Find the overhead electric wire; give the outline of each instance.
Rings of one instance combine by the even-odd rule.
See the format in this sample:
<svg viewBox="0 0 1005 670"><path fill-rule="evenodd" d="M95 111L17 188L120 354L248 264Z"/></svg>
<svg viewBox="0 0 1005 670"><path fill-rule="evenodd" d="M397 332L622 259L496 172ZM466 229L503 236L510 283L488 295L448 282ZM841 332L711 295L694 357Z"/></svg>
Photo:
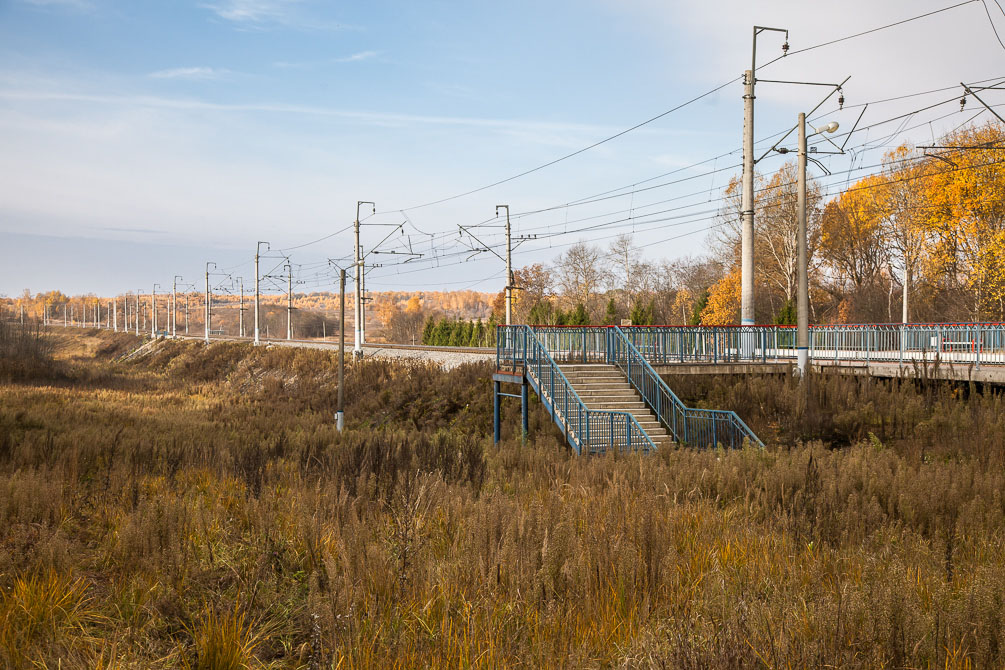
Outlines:
<svg viewBox="0 0 1005 670"><path fill-rule="evenodd" d="M471 253L468 249L457 252L437 254L433 244L434 240L446 238L452 236L454 232L449 232L429 234L419 229L407 216L407 211L423 208L464 197L520 178L541 170L578 155L625 135L719 91L741 79L738 77L642 122L592 144L548 162L484 186L445 198L398 210L406 219L407 223L419 233L430 237L429 244L434 256L427 258L411 259L402 263L388 264L389 268L409 262L420 264L434 263L440 265L443 258ZM645 192L687 181L710 176L737 167L733 165L677 180L639 189L638 186L670 174L691 168L728 155L734 154L739 150L734 150L713 159L708 159L687 167L682 168L623 187L603 192L594 196L589 196L550 207L516 213L512 218L520 218L568 208L572 206L586 205L619 197L632 196L641 192ZM977 0L967 0L946 7L921 14L902 20L843 37L789 52L788 57L860 37L952 10L979 1ZM636 225L646 225L648 218L656 215L662 212L654 212L647 214L633 215L626 218L580 229L568 230L566 224L578 221L565 221L566 230L560 233L556 232L545 234L541 239L547 239L555 236L573 234L596 228L623 222L632 222ZM944 101L918 110L860 128L853 129L855 133L862 132L898 120L903 119L901 126L895 132L887 138L895 136L901 132L912 130L920 126L907 127L910 118L920 113L937 107L950 101ZM353 226L351 224L339 230L312 241L278 250L282 251L289 251L302 248L325 241L342 233ZM888 98L874 102L877 103L888 102L949 90L956 87L948 87L924 92ZM999 35L986 4L986 0L979 0L984 8L1000 45L1005 48ZM697 196L702 193L711 193L711 189L707 191L703 189L702 191L675 197L657 202L663 202ZM832 173L832 176L857 172L862 172L874 166L861 166L848 171ZM875 141L852 147L851 151L858 150L871 150L879 147L869 145ZM650 203L631 206L628 211L634 211L653 206L657 203ZM673 209L686 209L713 202L710 196L706 203L694 203ZM761 68L767 67L786 56L782 56L765 63ZM230 270L247 265L251 261L247 261L226 269ZM995 0L996 4L1005 17L1005 9ZM266 279L274 279L270 275L278 266L266 274ZM558 223L543 227L544 231L551 227L557 227ZM584 217L584 219L594 219L604 215L597 215L592 217ZM919 160L923 157L910 157L908 160ZM988 79L974 83L982 83L993 80ZM489 223L497 219L488 219L485 223ZM938 119L933 119L925 123L929 124ZM417 268L416 270L426 270L430 268ZM282 262L287 262L289 258L284 258ZM860 105L849 105L854 108ZM852 133L847 133L840 136L846 136ZM882 139L882 143L890 139ZM723 187L719 187L720 193ZM720 197L715 201L721 201ZM662 210L665 212L673 210Z"/></svg>
<svg viewBox="0 0 1005 670"><path fill-rule="evenodd" d="M860 103L850 104L845 104L843 109L856 109L863 106L880 104L897 101L910 98L953 90L960 90L959 83L955 85L914 93ZM986 79L973 81L971 84L980 84L1000 81L1004 78L999 76ZM835 112L838 109L833 109L829 112L818 114L818 116L826 116Z"/></svg>
<svg viewBox="0 0 1005 670"><path fill-rule="evenodd" d="M679 221L673 225L684 225L704 221L713 220L720 215L720 211L712 210L701 212L692 212L685 215L664 217L659 219L638 220L643 217L633 217L635 226L644 226L687 217L686 221ZM570 230L543 235L539 235L537 240L544 240L555 237L580 233L584 232L588 229L598 229L603 227L616 226L622 224L632 225L632 218L627 219L615 220L582 229ZM406 272L398 272L398 274L408 274L426 271L433 269L428 267L418 267L413 270ZM885 164L876 164L878 165L861 166L851 171L859 172L884 165ZM452 256L467 255L467 250L454 253L446 253L440 258L448 258ZM974 169L988 165L992 165L1003 161L996 161L996 162L965 167L960 169ZM919 175L919 176L904 178L891 182L885 182L886 184L921 178L926 175ZM460 261L455 263L440 263L440 267L446 267L454 265L459 265L470 261ZM925 157L910 157L902 161L923 159ZM615 237L618 235L612 235L592 239L594 241L611 237ZM771 187L765 187L758 191L770 190L779 186L773 186ZM860 190L860 188L873 188L874 186L866 187L855 187L849 190ZM762 210L780 205L769 205L761 208ZM565 246L561 245L549 244L551 248ZM653 213L643 216L648 217L654 216L659 213ZM659 244L665 242L666 240L655 241L654 244ZM830 184L825 184L825 188L829 189ZM692 234L701 230L684 234L686 235ZM669 239L675 239L683 236L677 236ZM501 244L489 246L501 246L502 242ZM792 185L791 183L781 185ZM701 218L692 218L697 216Z"/></svg>
<svg viewBox="0 0 1005 670"><path fill-rule="evenodd" d="M628 185L615 189L611 189L602 192L595 197L587 196L583 197L578 200L535 210L530 210L513 214L511 218L515 219L543 212L566 209L571 206L576 206L580 204L588 204L595 201L611 199L615 197L633 196L640 190L630 191L625 189L631 189L633 185ZM903 119L917 114L922 111L936 107L942 104L946 104L955 100L955 97L929 106L871 124L867 126L855 129L855 132L865 131L899 119ZM740 149L735 149L717 157L692 164L661 175L637 182L634 185L651 181L660 177L694 167L731 154L737 153ZM883 99L861 104L876 104L909 97L915 97L928 94L945 91L956 87L945 87L893 98ZM435 234L431 234L421 231L419 232L430 237L429 241L423 241L432 245L438 240L451 237L457 232L455 231L446 231ZM663 187L700 177L712 175L716 172L720 172L731 168L727 168L719 169L699 175L686 177L682 179L664 183L657 187ZM497 217L493 217L467 227L476 227L485 225L499 220ZM780 131L758 142L758 144L765 143L771 139L783 133L785 131ZM1002 79L1001 78L984 79L974 83L983 83ZM659 202L662 202L687 197L692 194L688 194L665 200ZM911 126L903 129L902 132L914 129L925 124L920 124L917 126ZM637 205L634 209L643 209L648 206L652 206L652 202L648 205ZM863 146L859 145L851 148L849 151L862 150ZM405 215L406 219L413 228L419 230L409 218ZM953 114L947 114L937 119L933 119L926 122L927 124ZM694 193L694 195L708 193L705 189ZM431 246L430 248L435 254L435 247ZM577 220L566 221L568 224ZM647 191L655 187L647 187ZM609 198L608 194L616 194ZM598 218L596 216L583 218ZM867 150L874 147L866 147ZM622 193L616 193L619 191L625 191Z"/></svg>
<svg viewBox="0 0 1005 670"><path fill-rule="evenodd" d="M702 195L709 194L707 201L693 203L676 208L643 214L635 215L578 229L568 230L568 224L579 221L600 218L606 215L596 215L570 221L548 224L538 228L532 228L528 230L548 230L561 225L567 229L560 232L552 232L539 235L539 239L543 240L564 235L569 235L602 228L622 225L626 227L630 225L637 227L649 225L667 220L698 216L707 213L711 213L715 210L708 210L708 212L693 212L663 219L652 219L651 217L671 211L688 209L713 202L720 202L724 199L720 197L714 199L710 196L711 191L704 189L675 197L653 202L634 205L627 210L620 210L608 214L621 213L625 211L633 212L655 206L660 203ZM525 212L514 213L513 218L520 218L563 209L580 204L590 204L628 195L634 196L637 192L643 192L657 189L683 182L710 176L720 172L735 168L735 165L715 169L709 172L689 176L679 180L674 180L670 182L641 189L635 188L639 184L646 183L664 176L710 162L717 159L708 159L683 168L679 168L673 171L644 180L639 181L632 185L606 191L592 198L588 196L584 198L559 205ZM431 234L421 230L411 221L405 212L401 211L407 223L419 233L430 238L429 242L431 251L435 255L424 258L417 258L402 262L384 265L388 270L409 263L420 266L400 274L407 274L432 270L435 266L444 267L461 264L468 261L461 261L454 263L443 263L444 260L463 255L470 255L471 249L467 248L452 252L445 250L441 253L437 253L437 249L433 245L434 240L452 237L457 231L447 231ZM901 114L885 120L873 123L868 126L854 129L855 134L861 132L902 119L902 126L914 116L920 113L937 107L955 100L954 98L933 104L905 114ZM950 90L956 87L947 87L875 101L876 104ZM846 171L832 173L833 176L858 172L863 172L874 167L878 167L886 164L862 166ZM905 132L922 126L953 114L948 114L914 126L902 128L898 131ZM348 229L347 227L342 230L314 241L286 249L298 248L322 241ZM869 146L874 142L868 142L864 144L853 147L848 151L863 150L871 150L879 147ZM682 225L707 220L715 216L702 219L692 218L674 225ZM323 281L325 277L316 275L305 281ZM481 224L474 225L482 225L499 220L496 218L486 220ZM920 160L925 157L910 157L904 160ZM404 241L399 238L396 244L400 245L405 248ZM985 83L999 78L982 80L974 83ZM721 155L726 156L736 153L738 149ZM823 187L828 191L833 184L827 184ZM726 187L719 187L717 192L721 192ZM693 231L684 235L694 234L701 231ZM552 247L565 245L549 244ZM377 276L384 276L384 273L377 273ZM423 240L421 244L426 244L427 240ZM619 195L618 191L625 191ZM770 137L777 136L780 132ZM493 244L493 247L501 246ZM323 265L323 262L316 265Z"/></svg>
<svg viewBox="0 0 1005 670"><path fill-rule="evenodd" d="M685 215L673 217L664 217L660 219L638 222L638 225L653 224L681 218L684 216L691 217L701 214L710 214L707 217L687 220L673 225L683 225L716 218L721 214L716 210L710 210L706 212L695 212ZM580 233L590 229L596 229L607 226L620 224L628 220L616 220L581 229L561 232L538 236L537 240L543 240L558 236ZM846 192L875 188L881 186L924 178L931 175L923 174L898 179L891 181L887 180L881 183L846 189ZM955 169L942 171L942 173L969 170L1004 163L1005 159L970 166L966 166ZM794 182L788 182L777 186L766 187L758 191L771 190L786 185L791 186ZM874 166L864 166L854 171L860 171L885 164L881 164ZM780 205L768 205L760 207L760 211ZM902 161L923 159L923 156L904 159ZM653 244L663 243L658 241Z"/></svg>
<svg viewBox="0 0 1005 670"><path fill-rule="evenodd" d="M435 205L465 197L510 182L554 165L598 147L654 122L717 92L742 79L742 77L737 77L709 90L633 126L577 150L545 163L506 178L498 180L492 183L454 195L414 206L399 208L389 211L410 211Z"/></svg>
<svg viewBox="0 0 1005 670"><path fill-rule="evenodd" d="M531 169L485 186L452 196L434 201L411 207L403 208L399 210L406 218L411 226L419 233L430 237L429 242L432 250L433 241L438 237L442 238L451 236L453 232L445 232L441 235L435 234L428 234L418 228L405 214L407 210L412 210L439 204L494 187L499 185L522 177L582 153L602 144L614 139L665 116L685 105L690 104L725 87L739 80L739 77L718 87L678 107L661 114L633 127L577 151ZM978 1L976 0L968 0L965 2L959 3L936 10L917 15L903 20L888 24L833 40L825 42L791 52L789 55L793 55L824 47L840 42L852 39L887 29L954 9ZM515 215L518 217L530 216L530 215L563 209L580 204L590 204L592 202L630 195L634 197L635 193L639 192L637 185L651 180L644 180L633 185L605 192L593 197L589 197L563 204L537 210L531 210ZM855 133L860 130L864 131L874 127L900 119L904 119L903 126L910 120L911 117L921 112L945 103L938 103L935 105L917 110L909 114L903 115L875 124L859 129L855 129ZM948 87L943 89L936 89L932 91L886 99L876 102L887 102L908 97L912 97L933 92L939 92L950 89ZM652 213L645 215L629 217L626 221L634 220L636 225L644 225L645 222L639 220L648 217L652 216L656 213ZM434 263L441 266L440 260L446 256L446 254L442 256L435 256L425 261L425 263ZM891 136L895 136L899 132L903 132L911 129L902 127ZM654 187L648 187L643 190L651 190L654 188L666 187L670 183ZM865 170L865 167L860 167L848 172L861 172ZM779 58L771 61L760 67L767 67L781 58ZM582 231L570 231L566 230L560 234L571 234ZM713 170L714 171L700 176L707 176L724 170ZM496 219L489 219L482 223L476 225L484 225ZM653 205L639 205L637 208L643 209L648 206ZM429 268L417 268L413 271L422 271ZM685 207L693 207L702 203L695 203ZM422 259L417 259L417 263L424 264ZM853 147L852 150L859 148L863 148L867 149L870 147ZM737 152L735 150L723 155L727 155ZM698 165L708 162L708 160L695 164ZM735 169L735 165L731 167L723 169ZM684 180L694 179L698 177L690 177ZM550 236L558 235L560 233L552 233ZM624 193L617 193L624 190ZM712 202L711 197L708 202ZM681 197L690 197L688 196L678 196ZM609 197L612 194L617 194Z"/></svg>
<svg viewBox="0 0 1005 670"><path fill-rule="evenodd" d="M281 252L295 250L316 244L331 238L344 232L352 228L354 224L350 224L339 230L312 241L297 245L279 248L276 250Z"/></svg>
<svg viewBox="0 0 1005 670"><path fill-rule="evenodd" d="M642 209L676 199L682 199L688 197L693 197L706 194L708 192L703 189L702 191L697 191L654 203L636 205L633 209L637 210ZM832 175L841 175L870 170L874 168L887 166L889 163L876 163L878 164L864 165L849 170L843 171L833 172ZM629 210L624 209L604 214L591 216L564 222L565 224L584 221L619 214ZM900 119L906 119L918 112L914 112L906 115L899 115L890 119L874 123L871 127L875 127ZM523 228L522 232L532 232L559 226L564 224L548 224L541 227ZM634 218L639 220L645 217L652 216L661 212L656 212L623 219L617 219L614 223L619 223L623 221L630 221ZM672 208L675 210L686 209L714 201L710 197L707 201L689 204L676 208ZM795 182L784 182L778 185L763 187L757 190L760 192L790 185ZM566 231L566 233L580 232L585 229L580 228L572 231ZM909 157L903 160L916 160L920 157ZM859 148L860 145L852 148L853 149ZM663 212L671 211L673 210L663 210ZM591 226L587 228L592 228L595 226Z"/></svg>
<svg viewBox="0 0 1005 670"><path fill-rule="evenodd" d="M965 0L965 1L888 24L867 30L799 49L793 50L762 65L758 69L766 67L778 61L792 56L871 34L935 15L977 2L983 2L983 0Z"/></svg>
<svg viewBox="0 0 1005 670"><path fill-rule="evenodd" d="M713 175L739 166L732 165L642 189L627 190L638 184L646 183L655 179L688 169L737 153L741 149L735 149L729 152L653 177L628 185L557 205L514 213L510 216L513 220L545 212L565 209L572 207L620 197L633 196L638 193L677 184L682 182ZM855 129L858 132L873 128L901 119L907 119L921 112L957 100L955 97L898 116ZM950 90L957 87L947 87L901 96L862 103L862 105L876 104ZM779 131L757 142L762 145L786 131ZM495 217L466 227L478 227L499 220ZM978 81L974 83L983 83L1002 80L1001 76ZM454 231L439 234L443 237L453 235ZM823 144L825 140L818 140L810 145ZM903 132L918 127L914 126L900 130ZM850 133L843 133L837 137L844 137ZM938 120L951 114L930 121ZM700 193L708 192L703 189Z"/></svg>
<svg viewBox="0 0 1005 670"><path fill-rule="evenodd" d="M687 101L635 125L582 148L545 163L489 184L450 196L417 205L389 210L403 212L424 208L464 197L507 183L536 172L581 154L643 127L721 90L743 78L738 77L713 88ZM772 60L759 67L764 68L782 59L898 26L945 12L976 2L983 2L983 0L966 0L962 2L868 30L792 51Z"/></svg>
<svg viewBox="0 0 1005 670"><path fill-rule="evenodd" d="M729 220L721 222L654 241L650 244L660 244L716 229L728 224ZM559 248L576 245L583 240L560 244L550 244L548 248ZM939 207L939 205L922 205L906 208L910 210L931 209ZM419 268L412 271L398 272L394 274L410 274L418 272L426 271L430 268ZM590 241L597 241L616 237L620 234L611 235L594 238ZM696 223L702 221L715 220L715 216L689 221L689 223ZM984 167L1005 162L1003 160L971 167ZM763 207L762 209L766 209L784 206L784 202ZM460 261L453 263L445 264L445 266L461 265L468 261ZM513 252L516 254L533 252L541 249L524 252ZM475 283L481 283L491 278L490 277ZM391 276L384 273L382 276ZM499 272L496 276L503 273ZM910 179L899 180L906 181Z"/></svg>
<svg viewBox="0 0 1005 670"><path fill-rule="evenodd" d="M996 38L1000 46L1005 50L1005 43L1002 42L1002 39L999 34L996 27L986 3L986 0L982 0L982 4L984 8L987 15L988 20L994 32ZM1002 9L1001 5L998 5L998 7L1002 12L1005 16L1005 9Z"/></svg>

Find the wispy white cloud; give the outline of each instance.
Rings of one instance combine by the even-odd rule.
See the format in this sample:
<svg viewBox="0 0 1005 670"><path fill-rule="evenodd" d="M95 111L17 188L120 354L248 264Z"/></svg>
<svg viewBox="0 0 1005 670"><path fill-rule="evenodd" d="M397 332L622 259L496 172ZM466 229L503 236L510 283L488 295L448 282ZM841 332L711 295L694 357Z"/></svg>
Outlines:
<svg viewBox="0 0 1005 670"><path fill-rule="evenodd" d="M334 118L372 125L391 127L426 126L446 126L480 128L511 134L527 134L528 138L535 137L547 145L572 141L570 135L577 134L587 138L610 134L621 128L589 124L513 119L407 114L391 112L376 112L349 110L329 107L270 102L220 103L191 98L177 98L161 96L104 94L48 90L8 88L0 90L0 98L9 101L74 102L129 107L173 110L284 114ZM662 135L694 134L693 132L646 128L638 132ZM555 139L559 135L564 136L560 141Z"/></svg>
<svg viewBox="0 0 1005 670"><path fill-rule="evenodd" d="M214 68L205 66L199 66L195 67L186 67L166 69L149 73L148 76L157 79L173 79L196 80L203 80L218 79L228 74L230 70Z"/></svg>
<svg viewBox="0 0 1005 670"><path fill-rule="evenodd" d="M204 5L226 20L242 23L258 24L272 22L282 22L287 15L289 7L296 0L223 0L225 1Z"/></svg>
<svg viewBox="0 0 1005 670"><path fill-rule="evenodd" d="M20 0L25 4L31 5L36 7L45 8L55 8L68 9L78 11L90 11L94 9L94 5L88 0Z"/></svg>
<svg viewBox="0 0 1005 670"><path fill-rule="evenodd" d="M381 51L369 50L354 53L343 57L309 61L277 61L272 63L272 67L280 69L306 69L319 68L334 64L339 64L359 62L373 59L381 55Z"/></svg>
<svg viewBox="0 0 1005 670"><path fill-rule="evenodd" d="M202 5L219 17L232 23L242 30L264 30L278 26L292 29L325 31L330 30L342 30L349 27L338 23L319 19L300 11L304 4L304 0L220 0Z"/></svg>
<svg viewBox="0 0 1005 670"><path fill-rule="evenodd" d="M335 63L344 63L357 62L371 59L377 57L381 52L370 50L355 53L345 57L333 59Z"/></svg>

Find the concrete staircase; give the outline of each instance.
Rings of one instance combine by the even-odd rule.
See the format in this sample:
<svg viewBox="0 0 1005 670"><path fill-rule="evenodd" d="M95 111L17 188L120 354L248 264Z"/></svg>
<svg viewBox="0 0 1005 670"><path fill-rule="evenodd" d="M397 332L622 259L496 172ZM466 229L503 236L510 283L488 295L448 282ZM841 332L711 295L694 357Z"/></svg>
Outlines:
<svg viewBox="0 0 1005 670"><path fill-rule="evenodd" d="M673 445L673 440L666 430L648 408L620 369L613 365L605 364L560 364L560 369L588 409L627 412L633 415L641 427L659 449Z"/></svg>

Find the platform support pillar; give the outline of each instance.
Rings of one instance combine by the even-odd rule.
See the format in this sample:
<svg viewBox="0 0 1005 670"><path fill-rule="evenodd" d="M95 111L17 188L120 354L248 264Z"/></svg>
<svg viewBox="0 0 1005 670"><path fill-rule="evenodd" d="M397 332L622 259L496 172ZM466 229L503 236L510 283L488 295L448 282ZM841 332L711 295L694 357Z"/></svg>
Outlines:
<svg viewBox="0 0 1005 670"><path fill-rule="evenodd" d="M494 444L498 444L501 438L500 413L500 382L496 381L493 381L493 418L494 440Z"/></svg>
<svg viewBox="0 0 1005 670"><path fill-rule="evenodd" d="M522 432L522 439L525 443L529 430L529 411L528 384L525 376L521 384L521 410Z"/></svg>

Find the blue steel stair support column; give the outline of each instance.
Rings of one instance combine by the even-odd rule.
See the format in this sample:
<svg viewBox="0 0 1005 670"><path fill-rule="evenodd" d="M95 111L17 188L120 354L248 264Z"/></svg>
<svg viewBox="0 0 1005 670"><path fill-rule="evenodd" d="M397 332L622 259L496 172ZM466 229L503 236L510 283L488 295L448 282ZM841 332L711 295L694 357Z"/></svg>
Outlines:
<svg viewBox="0 0 1005 670"><path fill-rule="evenodd" d="M529 430L529 419L528 396L528 386L526 378L524 374L521 386L521 413L522 435L522 440L526 442Z"/></svg>
<svg viewBox="0 0 1005 670"><path fill-rule="evenodd" d="M501 437L500 414L500 382L493 380L493 416L494 438L494 444L498 444Z"/></svg>

